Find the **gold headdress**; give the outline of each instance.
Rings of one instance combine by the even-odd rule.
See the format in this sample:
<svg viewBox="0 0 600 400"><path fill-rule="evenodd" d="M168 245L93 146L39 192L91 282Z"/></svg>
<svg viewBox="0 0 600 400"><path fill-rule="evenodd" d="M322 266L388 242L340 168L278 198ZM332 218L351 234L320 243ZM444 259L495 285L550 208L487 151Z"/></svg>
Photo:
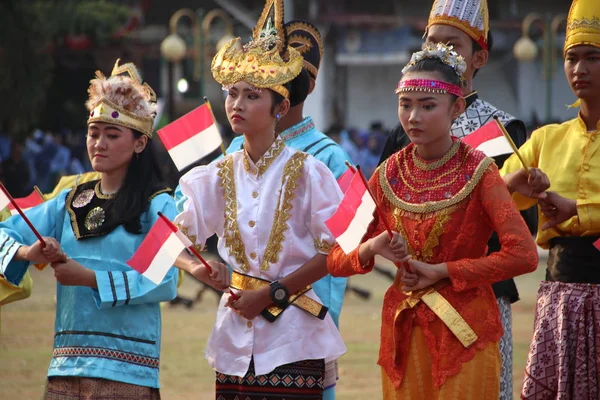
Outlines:
<svg viewBox="0 0 600 400"><path fill-rule="evenodd" d="M431 10L426 31L428 30L430 26L436 24L449 25L457 28L464 32L481 46L482 49L488 50L489 15L487 3L487 0L435 0Z"/></svg>
<svg viewBox="0 0 600 400"><path fill-rule="evenodd" d="M268 0L253 33L253 40L244 46L239 46L240 38L233 39L220 49L212 61L211 68L214 79L223 85L228 86L243 81L257 88L270 89L289 99L289 92L283 85L291 81L301 72L303 59L300 53L295 49L287 45L283 20L283 0Z"/></svg>
<svg viewBox="0 0 600 400"><path fill-rule="evenodd" d="M565 54L571 47L579 45L588 45L600 47L600 0L573 0L568 16L567 21L566 37L564 49Z"/></svg>
<svg viewBox="0 0 600 400"><path fill-rule="evenodd" d="M118 125L137 130L152 139L154 118L156 113L156 95L152 88L142 80L140 72L133 63L119 65L120 59L117 59L110 77L106 78L101 71L96 71L96 78L90 81L90 86L88 90L89 96L86 106L90 114L87 123L102 122Z"/></svg>

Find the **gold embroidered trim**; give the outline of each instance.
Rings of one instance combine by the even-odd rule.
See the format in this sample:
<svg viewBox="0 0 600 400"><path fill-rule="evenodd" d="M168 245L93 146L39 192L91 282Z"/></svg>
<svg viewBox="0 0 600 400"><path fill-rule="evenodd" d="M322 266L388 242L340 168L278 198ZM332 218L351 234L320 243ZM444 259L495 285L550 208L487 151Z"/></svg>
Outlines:
<svg viewBox="0 0 600 400"><path fill-rule="evenodd" d="M260 269L264 271L269 270L269 264L274 264L278 262L282 244L285 239L285 232L288 228L287 222L291 216L290 212L293 207L291 203L296 196L294 192L298 185L308 153L296 152L287 162L284 168L282 179L282 185L283 197L279 198L269 239ZM240 268L245 272L250 271L250 263L247 258L245 246L241 236L237 220L238 213L237 206L237 197L234 177L233 158L229 157L217 165L219 169L218 175L220 179L220 184L224 191L225 206L224 211L225 222L223 238L226 246Z"/></svg>
<svg viewBox="0 0 600 400"><path fill-rule="evenodd" d="M69 213L72 228L76 239L80 239L81 236L78 227L76 216L73 210L72 209L72 204L73 198L77 190L78 185L71 189L71 190L67 196L65 204L67 212Z"/></svg>
<svg viewBox="0 0 600 400"><path fill-rule="evenodd" d="M281 154L285 147L285 144L281 138L277 137L274 143L257 162L255 166L257 170L257 176L261 176L267 171L270 166L278 157ZM251 165L251 161L249 156L244 149L244 156L243 160L244 164L244 169L249 173L253 173Z"/></svg>
<svg viewBox="0 0 600 400"><path fill-rule="evenodd" d="M290 23L286 24L286 28L287 34L292 37L287 41L291 44L295 43L301 36L293 33L298 30L308 32L314 37L315 41L318 45L320 57L322 58L324 53L324 48L321 34L312 24L308 24L303 21L297 21ZM301 50L299 50L301 54L305 53ZM312 47L313 43L309 46Z"/></svg>
<svg viewBox="0 0 600 400"><path fill-rule="evenodd" d="M323 239L315 239L314 242L315 249L320 253L324 254L328 254L333 246L334 244L327 241Z"/></svg>
<svg viewBox="0 0 600 400"><path fill-rule="evenodd" d="M98 198L103 199L111 199L115 197L116 193L108 194L106 194L102 193L101 188L101 181L98 181L94 188L95 193Z"/></svg>
<svg viewBox="0 0 600 400"><path fill-rule="evenodd" d="M200 253L200 252L204 251L204 247L198 244L197 243L197 236L189 233L189 228L181 225L180 224L176 224L177 228L188 238L193 245L192 246L196 251Z"/></svg>
<svg viewBox="0 0 600 400"><path fill-rule="evenodd" d="M456 140L452 145L448 152L441 158L435 161L430 163L423 160L419 157L416 150L416 145L411 153L414 162L416 166L420 169L424 171L431 171L441 167L445 165L451 158L455 156L460 148L460 142Z"/></svg>
<svg viewBox="0 0 600 400"><path fill-rule="evenodd" d="M600 29L600 20L596 15L591 19L584 18L582 19L575 19L568 23L567 30L570 31L576 29L589 29L599 31Z"/></svg>
<svg viewBox="0 0 600 400"><path fill-rule="evenodd" d="M291 216L291 211L293 207L292 201L296 196L295 191L299 183L308 154L301 152L295 152L285 165L283 172L281 188L284 193L282 199L281 194L276 207L273 226L271 232L260 269L264 271L269 271L269 264L276 264L279 260L279 254L282 249L282 245L285 238L285 233L289 228L287 223Z"/></svg>
<svg viewBox="0 0 600 400"><path fill-rule="evenodd" d="M448 199L432 202L428 202L420 204L409 203L399 198L394 192L386 176L387 164L391 159L386 160L382 165L381 171L379 174L379 182L385 197L388 201L396 207L406 211L417 213L430 213L444 209L456 204L468 197L479 182L489 166L493 161L491 158L485 157L476 168L472 177L458 193L452 197Z"/></svg>

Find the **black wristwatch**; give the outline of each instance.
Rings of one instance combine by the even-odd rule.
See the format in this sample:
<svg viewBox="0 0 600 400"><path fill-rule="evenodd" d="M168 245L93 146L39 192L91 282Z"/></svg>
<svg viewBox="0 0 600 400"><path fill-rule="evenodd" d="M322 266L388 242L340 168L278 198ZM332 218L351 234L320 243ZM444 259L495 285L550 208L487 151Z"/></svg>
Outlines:
<svg viewBox="0 0 600 400"><path fill-rule="evenodd" d="M278 281L274 281L270 283L270 295L273 302L276 306L283 307L287 305L289 298L289 293L287 288Z"/></svg>

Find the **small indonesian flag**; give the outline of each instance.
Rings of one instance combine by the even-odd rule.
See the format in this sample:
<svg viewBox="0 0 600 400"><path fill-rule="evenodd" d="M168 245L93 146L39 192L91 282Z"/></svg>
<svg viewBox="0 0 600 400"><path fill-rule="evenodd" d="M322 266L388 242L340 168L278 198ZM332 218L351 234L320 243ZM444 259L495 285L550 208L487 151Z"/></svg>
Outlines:
<svg viewBox="0 0 600 400"><path fill-rule="evenodd" d="M185 248L192 245L188 238L173 225L161 217L155 223L142 242L142 243L133 256L127 263L132 268L156 284L160 284L179 255Z"/></svg>
<svg viewBox="0 0 600 400"><path fill-rule="evenodd" d="M222 139L217 126L213 119L211 110L206 103L187 114L159 130L158 133L169 154L179 171L208 155L221 145Z"/></svg>
<svg viewBox="0 0 600 400"><path fill-rule="evenodd" d="M356 169L353 168L355 167L349 167L338 179L337 181L340 188L343 193L345 193L349 187L355 174L356 174Z"/></svg>
<svg viewBox="0 0 600 400"><path fill-rule="evenodd" d="M6 190L2 184L0 192L0 210L2 210L6 208L8 205L12 206L12 204L9 197L5 191Z"/></svg>
<svg viewBox="0 0 600 400"><path fill-rule="evenodd" d="M376 209L376 204L359 173L354 170L352 178L345 192L344 197L333 216L325 222L327 226L336 239L343 251L347 254L357 248L366 232L373 219L373 214ZM340 185L345 183L348 177L346 173L339 178Z"/></svg>
<svg viewBox="0 0 600 400"><path fill-rule="evenodd" d="M493 120L462 139L462 141L474 148L483 152L486 156L491 157L513 153L514 151L509 141L496 121L497 120Z"/></svg>
<svg viewBox="0 0 600 400"><path fill-rule="evenodd" d="M31 208L32 208L43 203L44 199L40 192L35 188L32 193L26 197L14 199L14 200L21 209L24 212ZM12 215L16 215L19 213L11 202L8 207Z"/></svg>

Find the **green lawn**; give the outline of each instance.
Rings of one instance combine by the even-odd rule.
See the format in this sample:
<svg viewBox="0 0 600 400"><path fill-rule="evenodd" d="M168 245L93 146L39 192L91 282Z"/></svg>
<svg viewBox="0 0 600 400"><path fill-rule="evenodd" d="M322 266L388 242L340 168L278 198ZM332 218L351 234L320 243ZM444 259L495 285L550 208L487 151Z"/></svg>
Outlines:
<svg viewBox="0 0 600 400"><path fill-rule="evenodd" d="M29 299L5 306L1 311L0 354L0 373L2 384L2 399L37 399L41 395L52 348L55 280L50 269L40 272L31 268L35 291ZM214 321L217 299L211 294L206 294L202 302L190 310L180 307L164 307L163 343L161 363L161 393L164 400L210 399L214 389L214 375L204 359L202 351ZM365 301L352 294L346 297L341 320L341 330L349 351L340 361L340 379L337 391L339 400L369 399L373 400L380 399L380 370L376 364L379 341L380 313L383 296L391 281L376 274L351 278L352 283L371 290L373 294L370 300ZM531 335L536 296L538 284L543 277L544 258L539 269L533 274L518 278L517 282L522 300L513 307L513 331L515 338L514 371L516 395L519 390ZM193 295L198 285L188 278L181 289L182 294Z"/></svg>

